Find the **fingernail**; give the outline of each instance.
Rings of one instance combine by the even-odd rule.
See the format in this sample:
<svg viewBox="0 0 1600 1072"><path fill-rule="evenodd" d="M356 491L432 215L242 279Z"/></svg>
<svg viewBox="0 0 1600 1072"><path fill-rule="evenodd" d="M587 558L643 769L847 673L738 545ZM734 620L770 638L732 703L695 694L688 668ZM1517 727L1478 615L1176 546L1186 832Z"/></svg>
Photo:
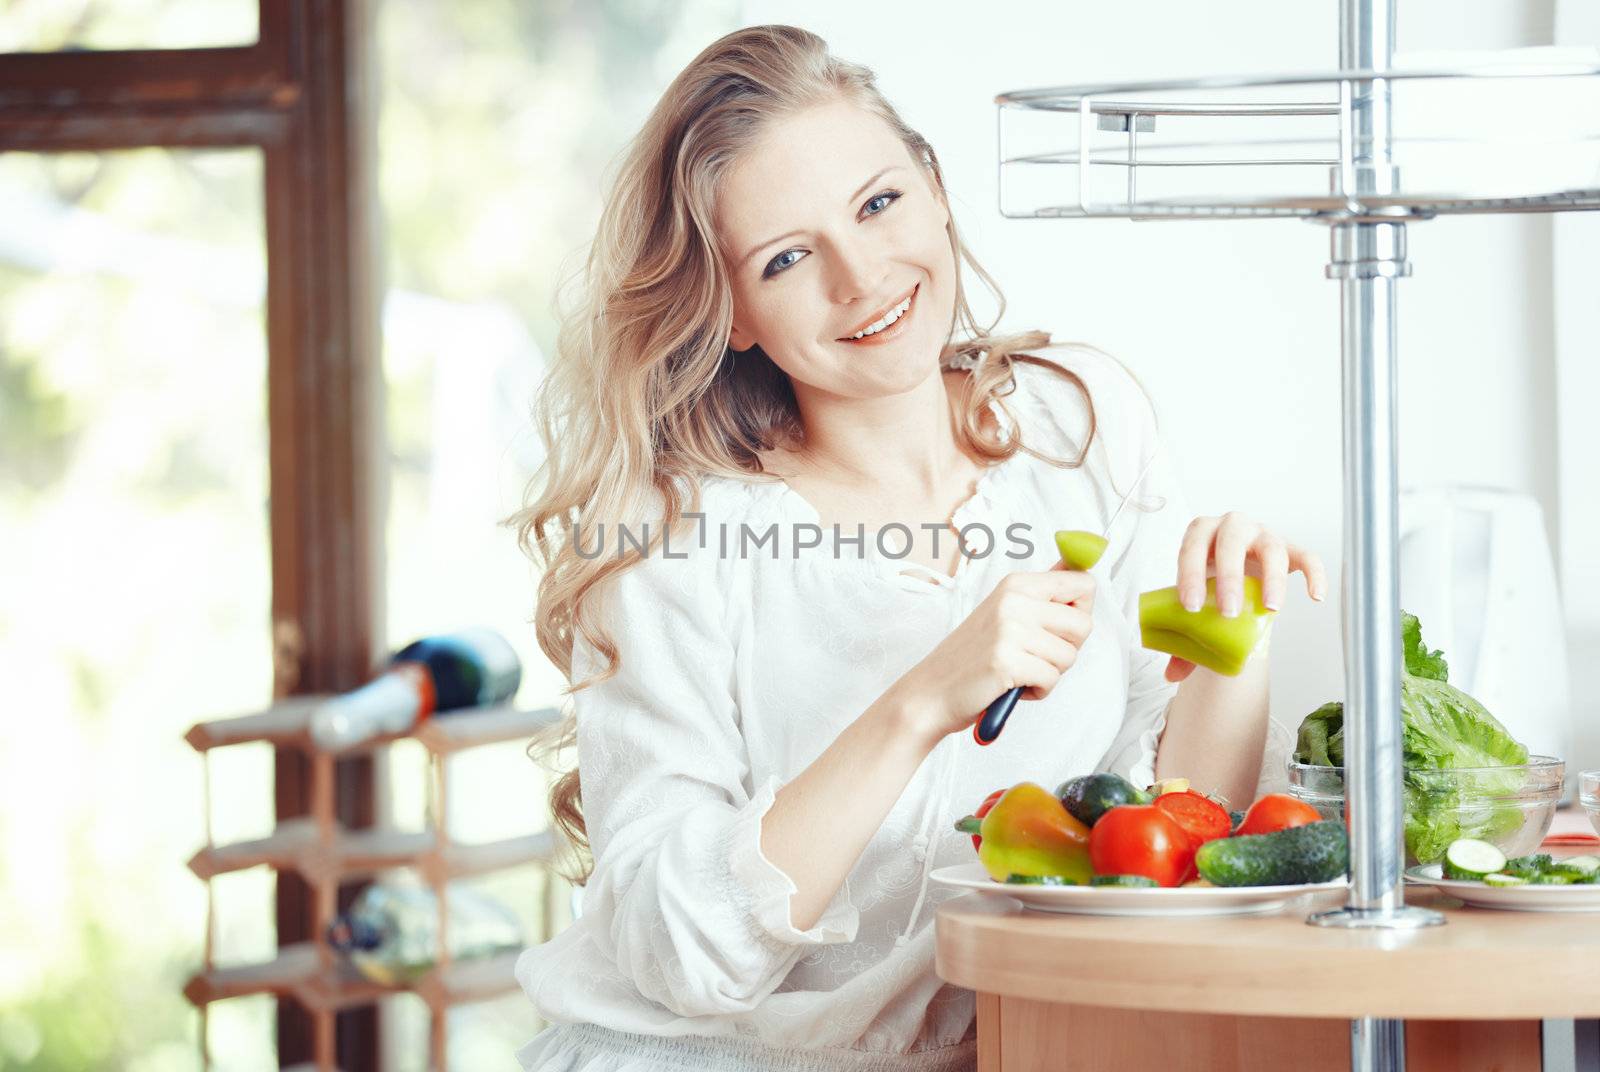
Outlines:
<svg viewBox="0 0 1600 1072"><path fill-rule="evenodd" d="M1182 595L1181 600L1183 607L1190 612L1196 612L1201 608L1202 600L1192 589Z"/></svg>
<svg viewBox="0 0 1600 1072"><path fill-rule="evenodd" d="M1236 617L1239 612L1239 599L1231 593L1220 600L1220 611L1222 616L1226 618Z"/></svg>
<svg viewBox="0 0 1600 1072"><path fill-rule="evenodd" d="M1264 607L1269 610L1276 611L1280 609L1281 600L1275 596L1273 597L1264 598L1263 603Z"/></svg>

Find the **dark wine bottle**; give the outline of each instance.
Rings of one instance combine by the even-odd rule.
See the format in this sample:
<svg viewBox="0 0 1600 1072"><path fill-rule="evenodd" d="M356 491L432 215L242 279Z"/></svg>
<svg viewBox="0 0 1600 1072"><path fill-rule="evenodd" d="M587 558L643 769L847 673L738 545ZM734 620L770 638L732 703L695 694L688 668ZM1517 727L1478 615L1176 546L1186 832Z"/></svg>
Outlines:
<svg viewBox="0 0 1600 1072"><path fill-rule="evenodd" d="M384 987L409 986L435 965L439 906L433 889L411 882L392 880L367 887L346 912L336 918L325 933L326 940L365 978ZM466 961L517 951L526 944L520 922L509 906L470 888L452 886L447 892L448 944L453 961Z"/></svg>
<svg viewBox="0 0 1600 1072"><path fill-rule="evenodd" d="M308 727L315 744L326 750L341 750L380 735L404 733L435 714L508 702L520 686L521 664L513 648L499 633L486 628L471 628L420 639L397 651L382 676L357 689L331 699L313 710Z"/></svg>

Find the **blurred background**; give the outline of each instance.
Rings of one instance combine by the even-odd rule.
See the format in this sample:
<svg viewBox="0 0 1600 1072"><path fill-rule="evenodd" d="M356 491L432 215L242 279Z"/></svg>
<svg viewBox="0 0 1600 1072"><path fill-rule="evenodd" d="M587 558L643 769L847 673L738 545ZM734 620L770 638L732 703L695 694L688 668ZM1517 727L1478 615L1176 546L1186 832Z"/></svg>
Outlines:
<svg viewBox="0 0 1600 1072"><path fill-rule="evenodd" d="M261 710L288 689L349 687L365 663L413 638L475 623L501 630L524 660L519 708L554 706L561 683L528 627L536 578L503 526L540 458L526 409L556 335L555 290L591 236L607 169L671 77L706 44L740 24L798 22L878 72L884 92L939 150L965 239L1006 291L1005 328L1043 328L1111 350L1135 369L1154 397L1198 511L1245 510L1339 561L1338 287L1323 278L1326 231L1294 222L1155 226L1002 220L996 211L993 94L1031 85L1334 67L1338 3L1241 0L1221 10L1164 0L1114 4L894 4L870 12L840 0L795 5L759 0L370 0L345 12L367 104L346 136L371 168L306 188L344 190L373 238L365 284L380 337L341 336L374 358L377 410L352 427L362 487L353 490L370 579L354 653L299 622L338 617L283 595L286 567L315 557L272 512L275 435L295 420L270 404L269 249L316 250L315 235L274 245L266 197L278 158L324 167L315 150L251 134L177 135L159 94L101 133L72 134L42 105L54 70L95 81L135 50L198 50L219 56L218 85L228 85L235 53L331 5L257 0L0 0L0 676L14 691L0 730L0 1070L199 1069L201 1020L181 992L202 956L205 887L184 864L206 839L200 759L182 738L193 723ZM1571 675L1572 768L1600 766L1600 709L1576 669L1600 657L1599 427L1583 410L1600 389L1597 220L1580 215L1441 219L1415 228L1400 325L1402 482L1419 489L1484 484L1532 498L1558 579ZM1401 0L1399 48L1419 52L1600 45L1600 15L1580 0ZM465 841L545 828L544 776L515 741L461 756L447 821ZM1342 692L1338 609L1297 599L1286 608L1274 650L1274 711L1287 723ZM267 834L286 793L270 745L221 749L212 760L212 833L219 843ZM256 867L216 878L218 961L270 959L277 945L273 872ZM451 1012L450 1067L513 1070L512 1051L541 1027L518 992ZM206 1027L215 1068L278 1068L279 1001L264 994L214 1003ZM363 775L377 820L418 827L428 806L421 752L397 746ZM413 997L385 998L369 1048L346 1067L426 1068L428 1017ZM540 929L557 879L530 866L480 882ZM312 49L297 72L311 101L321 61ZM72 67L36 67L40 54L72 55Z"/></svg>

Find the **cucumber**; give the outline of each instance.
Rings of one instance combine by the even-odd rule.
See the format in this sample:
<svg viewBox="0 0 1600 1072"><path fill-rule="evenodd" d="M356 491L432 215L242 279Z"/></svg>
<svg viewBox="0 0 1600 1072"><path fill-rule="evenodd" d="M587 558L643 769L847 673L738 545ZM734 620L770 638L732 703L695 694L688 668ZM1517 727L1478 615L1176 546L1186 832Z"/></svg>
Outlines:
<svg viewBox="0 0 1600 1072"><path fill-rule="evenodd" d="M1455 880L1478 881L1488 874L1499 872L1507 866L1507 857L1496 847L1479 839L1461 838L1451 843L1446 852L1443 865L1444 877Z"/></svg>
<svg viewBox="0 0 1600 1072"><path fill-rule="evenodd" d="M1012 873L1005 880L1007 884L1056 886L1075 886L1079 884L1066 876L1053 875L1028 875Z"/></svg>
<svg viewBox="0 0 1600 1072"><path fill-rule="evenodd" d="M1261 835L1238 835L1206 841L1196 852L1196 865L1200 874L1214 885L1235 887L1317 883L1336 879L1348 870L1348 837L1344 824L1338 821L1325 820Z"/></svg>
<svg viewBox="0 0 1600 1072"><path fill-rule="evenodd" d="M1519 886L1529 884L1529 880L1519 876L1502 873L1493 873L1484 876L1482 880L1485 885L1498 888Z"/></svg>
<svg viewBox="0 0 1600 1072"><path fill-rule="evenodd" d="M1157 887L1158 883L1152 878L1142 875L1094 875L1091 880L1090 885L1096 887L1151 888Z"/></svg>
<svg viewBox="0 0 1600 1072"><path fill-rule="evenodd" d="M1587 883L1590 878L1590 873L1578 868L1573 868L1565 865L1565 861L1554 864L1541 872L1541 876L1564 878L1569 884L1576 884Z"/></svg>
<svg viewBox="0 0 1600 1072"><path fill-rule="evenodd" d="M1559 866L1579 870L1588 875L1592 875L1600 871L1600 856L1588 855L1581 855L1567 858L1559 861Z"/></svg>
<svg viewBox="0 0 1600 1072"><path fill-rule="evenodd" d="M1573 883L1573 878L1567 874L1552 872L1542 872L1528 880L1531 884L1542 885L1565 885Z"/></svg>
<svg viewBox="0 0 1600 1072"><path fill-rule="evenodd" d="M1540 873L1552 863L1552 856L1540 853L1514 858L1508 861L1503 870L1509 874L1531 879Z"/></svg>
<svg viewBox="0 0 1600 1072"><path fill-rule="evenodd" d="M1123 804L1149 804L1152 797L1119 776L1111 773L1096 773L1071 779L1061 784L1055 793L1071 815L1087 826L1093 826L1106 811Z"/></svg>

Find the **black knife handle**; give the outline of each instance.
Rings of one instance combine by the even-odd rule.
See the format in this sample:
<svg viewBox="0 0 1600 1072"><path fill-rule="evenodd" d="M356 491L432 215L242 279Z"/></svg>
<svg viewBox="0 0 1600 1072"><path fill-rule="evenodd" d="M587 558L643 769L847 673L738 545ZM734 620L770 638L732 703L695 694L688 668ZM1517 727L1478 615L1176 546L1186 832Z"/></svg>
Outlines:
<svg viewBox="0 0 1600 1072"><path fill-rule="evenodd" d="M1009 690L990 704L983 715L974 725L974 737L978 744L987 745L993 742L999 735L1022 692L1022 687L1018 686Z"/></svg>

